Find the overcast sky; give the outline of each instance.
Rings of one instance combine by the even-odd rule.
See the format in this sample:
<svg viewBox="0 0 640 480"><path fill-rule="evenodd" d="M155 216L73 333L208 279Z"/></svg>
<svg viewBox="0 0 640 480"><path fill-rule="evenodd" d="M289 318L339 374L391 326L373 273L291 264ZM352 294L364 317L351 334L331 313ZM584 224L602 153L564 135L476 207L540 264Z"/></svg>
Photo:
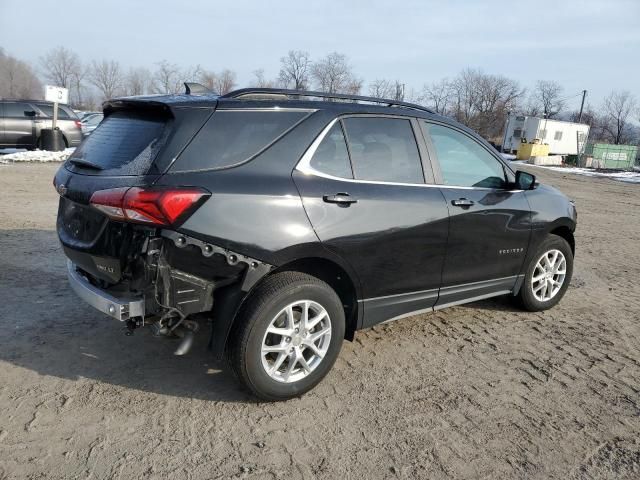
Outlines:
<svg viewBox="0 0 640 480"><path fill-rule="evenodd" d="M50 47L62 45L76 51L83 60L116 59L126 66L143 65L153 68L155 62L164 59L184 67L197 64L212 70L231 69L237 72L240 86L250 80L255 69L264 68L267 78L275 77L279 69L279 59L290 49L308 50L314 59L334 50L349 56L356 73L367 82L379 78L398 79L417 89L427 82L453 76L465 67L477 67L488 73L497 73L519 80L523 86L532 86L537 79L554 79L563 85L567 96L588 90L591 103L596 104L612 89L627 89L640 97L640 0L569 1L565 0L507 1L330 0L318 1L271 1L133 0L91 1L0 0L0 44L9 54L34 63ZM580 102L576 96L570 105Z"/></svg>

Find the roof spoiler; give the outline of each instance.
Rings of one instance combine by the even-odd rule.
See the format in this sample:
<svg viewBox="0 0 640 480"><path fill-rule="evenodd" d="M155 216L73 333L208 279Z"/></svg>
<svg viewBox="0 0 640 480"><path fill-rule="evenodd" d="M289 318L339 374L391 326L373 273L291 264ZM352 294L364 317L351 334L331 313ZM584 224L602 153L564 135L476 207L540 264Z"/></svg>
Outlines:
<svg viewBox="0 0 640 480"><path fill-rule="evenodd" d="M191 82L184 82L185 90L185 94L188 95L209 94L215 93L203 85L199 83Z"/></svg>

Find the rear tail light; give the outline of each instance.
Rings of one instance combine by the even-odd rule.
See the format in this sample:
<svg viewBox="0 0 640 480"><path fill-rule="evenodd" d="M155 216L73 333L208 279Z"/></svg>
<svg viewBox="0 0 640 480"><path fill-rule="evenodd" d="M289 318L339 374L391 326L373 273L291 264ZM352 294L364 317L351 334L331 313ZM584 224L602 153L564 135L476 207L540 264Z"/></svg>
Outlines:
<svg viewBox="0 0 640 480"><path fill-rule="evenodd" d="M202 189L194 188L148 188L132 187L95 191L90 200L91 205L113 219L163 226L171 226L183 221L209 197L210 193Z"/></svg>
<svg viewBox="0 0 640 480"><path fill-rule="evenodd" d="M79 129L81 129L82 125L82 124L80 120L76 120L74 121L76 125Z"/></svg>

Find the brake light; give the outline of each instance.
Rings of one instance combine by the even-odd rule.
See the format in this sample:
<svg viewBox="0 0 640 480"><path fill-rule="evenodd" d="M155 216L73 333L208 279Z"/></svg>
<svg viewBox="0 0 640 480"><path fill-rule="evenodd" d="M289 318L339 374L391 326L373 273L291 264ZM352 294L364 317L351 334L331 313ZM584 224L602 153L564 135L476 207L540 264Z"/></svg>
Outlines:
<svg viewBox="0 0 640 480"><path fill-rule="evenodd" d="M82 125L82 124L80 120L76 120L74 121L76 125L79 129L81 129Z"/></svg>
<svg viewBox="0 0 640 480"><path fill-rule="evenodd" d="M209 197L210 193L202 189L194 188L151 188L129 187L97 191L91 197L90 204L95 208L101 211L111 218L118 220L167 226L175 224L183 220Z"/></svg>

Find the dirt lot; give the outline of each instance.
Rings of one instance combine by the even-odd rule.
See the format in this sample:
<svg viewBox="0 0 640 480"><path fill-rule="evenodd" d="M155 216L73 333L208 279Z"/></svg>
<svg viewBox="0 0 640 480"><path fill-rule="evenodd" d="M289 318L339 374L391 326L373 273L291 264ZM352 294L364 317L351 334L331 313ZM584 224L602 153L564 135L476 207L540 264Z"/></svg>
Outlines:
<svg viewBox="0 0 640 480"><path fill-rule="evenodd" d="M576 200L579 210L578 249L574 279L565 299L554 310L539 314L517 312L504 300L488 301L414 317L359 333L354 343L345 343L337 365L321 385L305 397L280 404L257 403L237 387L231 376L212 363L202 341L187 358L172 357L176 343L141 332L126 338L119 325L82 304L67 287L63 256L54 232L56 197L50 182L57 165L0 165L0 303L3 307L0 342L0 479L11 478L417 478L640 478L640 186L537 170L540 179L559 187Z"/></svg>

